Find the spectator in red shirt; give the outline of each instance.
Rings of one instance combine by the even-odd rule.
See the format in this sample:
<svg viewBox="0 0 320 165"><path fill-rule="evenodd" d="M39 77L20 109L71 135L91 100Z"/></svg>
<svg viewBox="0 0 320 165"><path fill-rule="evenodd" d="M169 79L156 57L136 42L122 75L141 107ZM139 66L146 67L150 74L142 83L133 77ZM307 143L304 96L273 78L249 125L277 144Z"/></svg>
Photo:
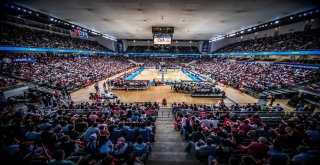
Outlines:
<svg viewBox="0 0 320 165"><path fill-rule="evenodd" d="M244 133L242 134L247 134L251 129L251 125L250 127L249 122L248 120L245 120L240 124L239 129L240 131Z"/></svg>
<svg viewBox="0 0 320 165"><path fill-rule="evenodd" d="M262 157L266 156L269 150L269 148L268 143L269 143L267 139L263 137L260 137L258 140L258 142L251 142L251 144L250 144L246 147L242 145L238 145L239 149L246 150L248 154L252 154L254 156L258 158L262 158Z"/></svg>

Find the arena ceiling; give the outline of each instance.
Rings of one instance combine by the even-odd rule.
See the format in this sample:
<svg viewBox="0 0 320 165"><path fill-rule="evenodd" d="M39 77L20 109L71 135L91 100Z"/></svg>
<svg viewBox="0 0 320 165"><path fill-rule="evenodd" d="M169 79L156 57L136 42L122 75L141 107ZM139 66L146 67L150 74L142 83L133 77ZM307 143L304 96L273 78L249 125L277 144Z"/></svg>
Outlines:
<svg viewBox="0 0 320 165"><path fill-rule="evenodd" d="M174 39L193 40L208 40L214 37L226 34L289 15L316 7L316 3L312 3L308 0L14 0L15 3L75 24L87 28L122 39L152 39L151 26L171 26L175 27Z"/></svg>

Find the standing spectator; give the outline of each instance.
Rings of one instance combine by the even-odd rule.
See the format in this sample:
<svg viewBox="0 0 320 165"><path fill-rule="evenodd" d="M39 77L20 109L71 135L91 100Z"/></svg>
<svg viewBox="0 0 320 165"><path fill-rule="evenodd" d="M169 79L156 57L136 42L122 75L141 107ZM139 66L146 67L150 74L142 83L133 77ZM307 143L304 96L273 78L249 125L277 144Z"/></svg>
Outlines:
<svg viewBox="0 0 320 165"><path fill-rule="evenodd" d="M271 106L272 106L275 100L275 98L272 94L271 97L270 107Z"/></svg>
<svg viewBox="0 0 320 165"><path fill-rule="evenodd" d="M167 101L165 97L162 101L163 108L164 107L168 106L167 105Z"/></svg>
<svg viewBox="0 0 320 165"><path fill-rule="evenodd" d="M106 82L104 82L103 85L104 91L106 88Z"/></svg>
<svg viewBox="0 0 320 165"><path fill-rule="evenodd" d="M96 91L97 94L99 91L99 86L97 82L94 86L94 87Z"/></svg>

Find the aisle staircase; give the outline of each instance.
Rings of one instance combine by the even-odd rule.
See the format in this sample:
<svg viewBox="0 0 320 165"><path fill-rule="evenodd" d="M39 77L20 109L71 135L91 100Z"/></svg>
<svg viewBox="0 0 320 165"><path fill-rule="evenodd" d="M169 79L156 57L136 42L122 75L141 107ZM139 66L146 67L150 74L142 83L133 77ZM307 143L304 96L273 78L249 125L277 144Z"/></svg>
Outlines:
<svg viewBox="0 0 320 165"><path fill-rule="evenodd" d="M206 165L208 162L201 162L195 158L194 153L188 153L184 151L187 144L177 130L174 130L174 118L171 112L171 109L167 108L161 108L158 113L158 117L156 123L156 128L155 141L152 145L152 151L150 155L148 160L147 165Z"/></svg>

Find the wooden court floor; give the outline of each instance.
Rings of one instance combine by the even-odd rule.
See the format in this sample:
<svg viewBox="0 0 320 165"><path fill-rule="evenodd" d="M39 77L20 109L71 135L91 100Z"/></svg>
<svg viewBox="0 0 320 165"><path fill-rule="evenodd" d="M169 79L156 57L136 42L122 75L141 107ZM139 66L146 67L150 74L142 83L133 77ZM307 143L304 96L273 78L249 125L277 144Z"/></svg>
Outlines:
<svg viewBox="0 0 320 165"><path fill-rule="evenodd" d="M166 74L164 74L164 81L176 81L187 80L191 80L188 76L183 73L180 69L168 69ZM135 77L134 80L147 80L154 81L152 80L161 81L162 79L162 75L157 73L159 72L155 69L145 69L145 70Z"/></svg>
<svg viewBox="0 0 320 165"><path fill-rule="evenodd" d="M120 97L120 101L125 102L144 102L148 101L155 102L161 102L163 98L166 98L169 103L175 102L180 103L185 102L191 104L195 103L200 104L213 104L217 103L220 99L216 98L196 98L192 97L188 94L178 93L172 91L170 86L151 86L148 90L138 91L133 91L115 90L111 91ZM249 103L255 103L259 100L254 97L244 93L242 93L238 90L229 87L217 85L217 87L225 91L228 98L223 100L227 104L233 104L234 102L238 103L242 105ZM95 93L94 85L91 85L84 88L76 91L71 94L72 100L77 103L84 102L93 102L89 99L90 93ZM294 108L287 105L288 99L277 99L274 103L275 106L278 103L283 107L287 109L292 109ZM125 73L120 73L120 74L113 76L107 79L113 79L124 74ZM99 82L100 89L103 89L102 84L106 79ZM138 75L135 79L140 79L142 75ZM183 72L180 76L182 77L183 75L187 77ZM149 74L154 74L153 72ZM147 73L145 76L147 77Z"/></svg>

